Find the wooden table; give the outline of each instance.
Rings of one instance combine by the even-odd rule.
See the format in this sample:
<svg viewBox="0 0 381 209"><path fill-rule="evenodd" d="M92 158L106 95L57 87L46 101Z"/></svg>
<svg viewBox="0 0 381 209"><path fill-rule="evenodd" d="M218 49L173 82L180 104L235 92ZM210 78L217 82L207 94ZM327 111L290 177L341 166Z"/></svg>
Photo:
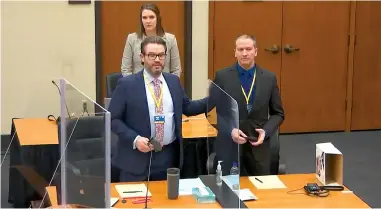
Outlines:
<svg viewBox="0 0 381 209"><path fill-rule="evenodd" d="M308 183L318 183L315 174L291 174L287 175L279 175L280 180L288 187L285 189L259 190L255 188L248 178L241 178L240 182L241 188L248 188L260 199L257 201L244 202L250 208L272 207L295 208L366 208L370 208L369 206L353 193L350 193L338 191L331 191L328 197L313 197L302 194L287 194L287 191L290 191L302 188ZM304 192L304 190L299 190L294 193ZM347 187L344 191L348 191Z"/></svg>
<svg viewBox="0 0 381 209"><path fill-rule="evenodd" d="M46 118L25 118L23 119L15 119L14 122L20 145L22 146L29 145L37 145L54 144L58 144L58 128L55 121L50 121ZM182 130L183 138L185 139L196 138L217 137L217 130L209 123L204 114L201 114L196 116L187 117L183 114Z"/></svg>
<svg viewBox="0 0 381 209"><path fill-rule="evenodd" d="M45 192L45 187L48 183L41 183L43 179L47 179L51 178L50 171L53 172L56 165L59 159L58 134L58 127L55 121L50 121L46 118L24 118L22 119L14 119L13 121L14 129L17 133L18 142L12 142L12 161L16 162L11 164L9 184L10 189L9 194L12 199L17 202L18 207L28 207L28 205L23 205L29 202L33 195L25 195L31 188L36 190L42 197ZM191 117L182 116L184 121L182 124L183 136L184 140L201 138L214 137L217 135L217 131L209 123L203 114ZM40 168L46 166L51 165L51 169L40 170L32 170L29 168ZM29 152L36 152L35 157L31 154L20 154L25 152L19 150L26 150ZM187 174L197 173L196 176L200 173L199 170L192 170L192 167ZM47 160L47 153L51 154L48 164L43 161ZM204 143L204 141L195 140L190 143ZM21 183L22 185L16 188L12 188L16 184ZM187 156L200 156L196 154ZM39 178L33 178L40 175L42 176ZM200 165L204 166L203 160ZM26 161L30 163L22 163ZM45 157L44 160L40 158Z"/></svg>
<svg viewBox="0 0 381 209"><path fill-rule="evenodd" d="M55 121L51 121L46 118L25 118L21 119L14 119L14 123L17 135L19 140L20 146L33 145L41 145L54 144L58 144L58 128Z"/></svg>
<svg viewBox="0 0 381 209"><path fill-rule="evenodd" d="M249 188L259 199L256 201L246 201L245 203L247 207L252 208L305 208L371 208L353 193L343 192L339 191L331 192L328 197L313 197L302 194L289 194L286 192L301 188L307 183L318 182L314 174L289 174L287 175L279 175L280 180L286 185L286 189L257 190L247 177L241 177L241 189ZM167 200L167 185L166 181L156 181L150 183L149 189L152 194L152 198L153 202L148 203L148 207L153 208L222 208L218 203L212 204L199 204L194 200L192 196L181 196L176 200ZM116 208L140 208L144 207L144 204L132 204L132 201L128 201L124 204L120 201L113 206ZM54 186L47 187L47 192L53 207L57 204L57 194ZM120 197L119 196L114 186L118 184L112 184L111 191L111 196L114 197ZM344 188L347 192L348 188Z"/></svg>
<svg viewBox="0 0 381 209"><path fill-rule="evenodd" d="M217 135L217 131L209 122L206 118L204 114L200 114L200 115L188 117L183 115L182 130L182 134L184 139L197 138L201 138L216 137Z"/></svg>

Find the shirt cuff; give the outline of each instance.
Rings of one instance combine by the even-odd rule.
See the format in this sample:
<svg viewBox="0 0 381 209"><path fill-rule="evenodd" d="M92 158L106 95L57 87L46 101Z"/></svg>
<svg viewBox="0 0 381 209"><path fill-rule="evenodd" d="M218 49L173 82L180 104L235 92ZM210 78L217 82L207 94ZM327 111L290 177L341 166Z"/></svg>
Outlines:
<svg viewBox="0 0 381 209"><path fill-rule="evenodd" d="M136 143L137 139L141 136L139 135L134 139L133 144L133 149L136 149Z"/></svg>
<svg viewBox="0 0 381 209"><path fill-rule="evenodd" d="M264 129L263 128L264 132L264 140L268 139L270 137L267 137L266 130Z"/></svg>

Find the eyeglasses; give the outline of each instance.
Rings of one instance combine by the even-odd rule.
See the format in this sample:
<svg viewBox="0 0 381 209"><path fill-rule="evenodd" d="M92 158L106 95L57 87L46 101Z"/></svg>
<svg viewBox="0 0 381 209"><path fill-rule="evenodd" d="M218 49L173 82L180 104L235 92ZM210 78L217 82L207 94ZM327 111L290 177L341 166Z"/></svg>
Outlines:
<svg viewBox="0 0 381 209"><path fill-rule="evenodd" d="M166 58L166 54L153 54L149 53L151 54L144 54L149 58L147 59L154 60L156 59L157 56L159 59L160 60L164 60Z"/></svg>

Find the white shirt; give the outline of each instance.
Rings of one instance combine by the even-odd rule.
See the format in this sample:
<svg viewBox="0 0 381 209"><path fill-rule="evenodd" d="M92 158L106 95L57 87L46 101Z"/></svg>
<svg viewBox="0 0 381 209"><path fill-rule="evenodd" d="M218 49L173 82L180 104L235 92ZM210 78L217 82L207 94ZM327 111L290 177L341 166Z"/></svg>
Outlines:
<svg viewBox="0 0 381 209"><path fill-rule="evenodd" d="M173 101L167 84L162 74L158 78L161 82L163 94L162 96L163 108L163 114L159 114L165 116L164 131L163 145L167 145L175 140L175 129L174 112ZM156 105L151 91L154 92L154 85L153 81L154 79L144 68L143 75L146 79L144 80L145 84L146 94L149 112L150 123L151 129L151 137L156 136L156 132L154 120L154 116L159 115L156 112ZM141 136L137 136L133 143L134 150L136 148L135 144L137 139Z"/></svg>

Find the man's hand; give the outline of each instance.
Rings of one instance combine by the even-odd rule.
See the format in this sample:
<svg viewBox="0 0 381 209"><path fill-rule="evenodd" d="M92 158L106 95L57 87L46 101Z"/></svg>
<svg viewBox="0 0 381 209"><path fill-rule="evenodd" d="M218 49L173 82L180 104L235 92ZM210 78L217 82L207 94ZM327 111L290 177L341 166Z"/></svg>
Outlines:
<svg viewBox="0 0 381 209"><path fill-rule="evenodd" d="M253 146L257 146L263 143L265 136L265 131L262 129L255 129L258 133L259 134L258 139L256 142L250 142Z"/></svg>
<svg viewBox="0 0 381 209"><path fill-rule="evenodd" d="M146 153L147 152L151 152L149 151L153 150L153 145L151 144L149 144L149 139L144 137L140 137L136 140L136 144L135 144L137 149L142 152Z"/></svg>
<svg viewBox="0 0 381 209"><path fill-rule="evenodd" d="M231 135L233 139L233 141L239 144L243 144L247 142L247 140L243 137L247 137L246 134L243 133L240 129L234 128L231 133Z"/></svg>

